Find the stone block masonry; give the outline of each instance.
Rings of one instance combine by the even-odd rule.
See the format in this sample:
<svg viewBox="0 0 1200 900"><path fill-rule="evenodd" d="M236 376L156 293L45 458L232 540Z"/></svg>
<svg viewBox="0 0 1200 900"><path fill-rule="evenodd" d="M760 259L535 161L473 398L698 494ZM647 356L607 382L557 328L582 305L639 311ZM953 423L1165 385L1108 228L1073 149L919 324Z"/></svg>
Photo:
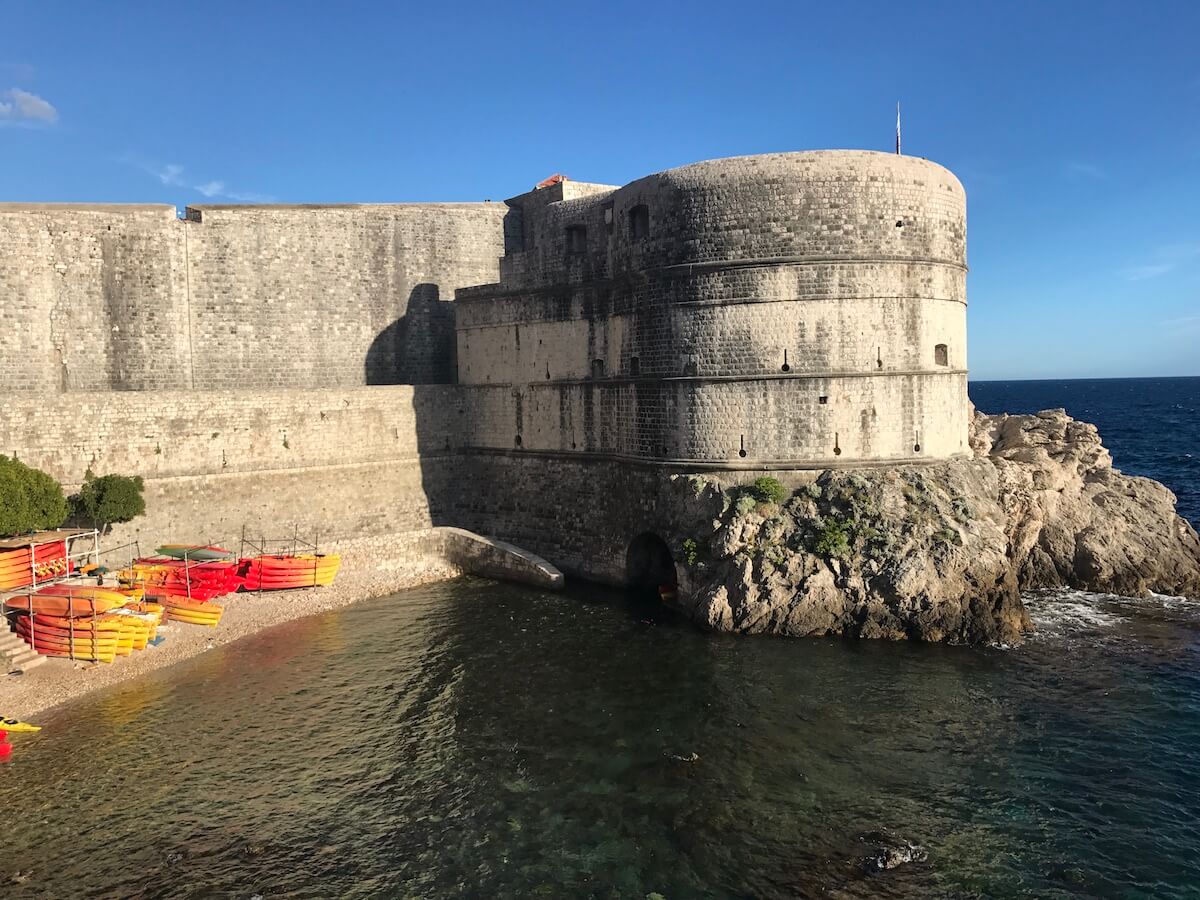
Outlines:
<svg viewBox="0 0 1200 900"><path fill-rule="evenodd" d="M170 206L0 204L0 390L24 393L192 389L330 388L370 384L447 383L453 380L453 294L457 288L494 279L503 246L503 203L260 207L193 206L181 221Z"/></svg>
<svg viewBox="0 0 1200 900"><path fill-rule="evenodd" d="M458 372L473 408L469 446L657 461L700 468L801 468L939 459L967 455L965 195L956 178L940 166L915 158L868 152L826 151L735 158L687 165L616 188L596 189L573 197L549 187L508 201L522 220L521 242L510 242L498 283L458 292Z"/></svg>
<svg viewBox="0 0 1200 900"><path fill-rule="evenodd" d="M202 542L235 539L245 525L252 537L318 533L324 541L426 528L451 512L438 506L457 482L457 468L446 448L455 444L459 421L456 386L386 386L328 391L306 390L218 392L104 392L9 398L0 408L0 451L50 473L70 490L82 480L86 471L140 474L146 481L147 515L114 530L106 545L139 539L147 552L165 538Z"/></svg>

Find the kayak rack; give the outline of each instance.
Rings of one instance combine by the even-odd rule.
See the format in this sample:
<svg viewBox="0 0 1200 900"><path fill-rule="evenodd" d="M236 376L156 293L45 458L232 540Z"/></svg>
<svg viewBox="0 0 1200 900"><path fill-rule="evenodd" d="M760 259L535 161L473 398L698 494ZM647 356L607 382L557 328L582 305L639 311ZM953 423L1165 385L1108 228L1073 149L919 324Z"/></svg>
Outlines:
<svg viewBox="0 0 1200 900"><path fill-rule="evenodd" d="M71 529L58 532L42 532L31 537L30 550L32 583L25 590L29 599L28 617L30 646L37 653L37 623L32 598L38 588L69 581L75 578L92 576L69 570L62 575L37 581L35 546L62 540L65 548L65 559L68 563L75 561L82 563L87 560L98 567L103 556L127 547L136 549L137 541L104 550L100 550L98 529ZM69 639L68 659L75 660L76 630L74 626L76 616L69 611L76 599L86 599L90 610L89 615L93 619L97 614L95 597L77 598L71 596L68 604L67 627ZM98 660L97 649L100 635L97 630L91 628L87 642L91 648L93 655L84 659ZM91 538L91 549L75 549L74 543ZM103 576L96 578L96 586L101 586ZM38 537L46 538L39 541L31 540Z"/></svg>
<svg viewBox="0 0 1200 900"><path fill-rule="evenodd" d="M247 557L246 549L254 550L254 555L262 556L287 553L294 556L301 552L319 554L319 547L318 542L319 532L313 531L311 542L305 537L301 537L298 526L294 526L294 532L292 537L279 539L267 539L264 535L255 540L247 534L247 529L243 524L240 545L239 558Z"/></svg>
<svg viewBox="0 0 1200 900"><path fill-rule="evenodd" d="M301 537L298 525L294 525L293 536L289 538L275 539L268 539L264 536L260 536L257 541L247 535L246 527L243 523L239 554L239 559L249 556L260 557L272 555L288 555L295 556L301 553L311 553L315 557L319 557L319 532L313 531L311 541ZM261 594L263 590L262 583L262 570L260 569L256 593ZM319 560L314 559L313 576L315 582ZM248 548L252 553L247 553Z"/></svg>
<svg viewBox="0 0 1200 900"><path fill-rule="evenodd" d="M72 560L82 563L90 558L93 563L99 565L99 530L94 529L61 529L37 532L16 538L0 541L0 549L8 550L29 549L31 584L17 589L24 590L26 586L33 591L39 587L59 582L74 576L70 569ZM59 542L64 543L64 555L39 562L37 556L37 547ZM39 577L39 568L55 562L62 562L64 570L61 574ZM91 540L91 549L77 549L75 543Z"/></svg>

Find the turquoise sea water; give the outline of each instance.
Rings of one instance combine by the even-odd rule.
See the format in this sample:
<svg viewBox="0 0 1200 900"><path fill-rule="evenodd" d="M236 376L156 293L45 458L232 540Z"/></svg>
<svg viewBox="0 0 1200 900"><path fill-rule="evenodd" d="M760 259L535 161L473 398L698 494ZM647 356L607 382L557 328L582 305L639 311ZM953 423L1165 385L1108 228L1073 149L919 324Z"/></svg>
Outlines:
<svg viewBox="0 0 1200 900"><path fill-rule="evenodd" d="M1140 600L1065 592L1028 598L1038 632L1024 646L1008 651L903 643L733 638L709 635L616 593L580 586L561 596L467 578L293 622L44 716L42 734L19 740L12 763L0 766L0 807L4 829L0 897L441 897L524 898L1061 897L1182 898L1200 895L1200 625L1197 606L1171 598ZM888 871L875 862L888 847L912 860ZM1120 466L1125 450L1105 433Z"/></svg>
<svg viewBox="0 0 1200 900"><path fill-rule="evenodd" d="M5 885L12 897L647 897L1090 897L1189 897L1200 884L1200 685L1196 612L1178 603L1063 596L1034 601L1042 634L1017 651L832 640L741 639L706 635L672 619L656 620L618 595L586 590L561 597L472 579L420 589L283 626L62 710L0 770L0 805L9 817L0 879L29 872L25 883ZM886 872L870 862L882 845L919 844L927 858Z"/></svg>

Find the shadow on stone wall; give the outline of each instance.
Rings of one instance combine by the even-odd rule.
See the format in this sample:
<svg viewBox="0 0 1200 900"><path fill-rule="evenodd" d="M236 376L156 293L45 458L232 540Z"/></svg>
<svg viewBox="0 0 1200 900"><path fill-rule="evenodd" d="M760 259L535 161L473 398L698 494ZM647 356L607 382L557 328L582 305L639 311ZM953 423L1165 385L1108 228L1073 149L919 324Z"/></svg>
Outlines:
<svg viewBox="0 0 1200 900"><path fill-rule="evenodd" d="M454 382L455 360L455 319L452 302L441 300L438 284L421 282L412 289L403 315L376 336L367 352L364 367L365 383L369 385L422 384L449 384Z"/></svg>

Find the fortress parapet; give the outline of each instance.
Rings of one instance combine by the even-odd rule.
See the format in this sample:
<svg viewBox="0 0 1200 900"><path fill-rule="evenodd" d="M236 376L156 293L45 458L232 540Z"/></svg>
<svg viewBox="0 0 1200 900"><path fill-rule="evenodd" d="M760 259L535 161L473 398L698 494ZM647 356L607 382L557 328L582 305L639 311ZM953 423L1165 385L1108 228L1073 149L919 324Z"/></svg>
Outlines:
<svg viewBox="0 0 1200 900"><path fill-rule="evenodd" d="M698 163L652 175L620 188L567 181L509 199L500 282L457 291L457 367L468 413L466 442L475 449L650 460L700 468L796 468L946 458L967 452L965 195L959 181L943 167L918 158L863 151L818 151L742 157Z"/></svg>

